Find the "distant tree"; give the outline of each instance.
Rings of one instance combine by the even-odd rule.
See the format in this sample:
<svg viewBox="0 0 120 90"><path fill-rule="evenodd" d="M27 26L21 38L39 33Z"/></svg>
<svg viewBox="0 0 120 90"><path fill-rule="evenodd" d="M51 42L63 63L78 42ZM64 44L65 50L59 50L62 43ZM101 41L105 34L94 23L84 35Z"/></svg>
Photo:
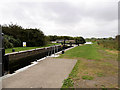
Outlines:
<svg viewBox="0 0 120 90"><path fill-rule="evenodd" d="M108 40L113 40L113 38L111 37L109 37Z"/></svg>
<svg viewBox="0 0 120 90"><path fill-rule="evenodd" d="M76 44L82 44L86 43L85 39L82 37L76 37L75 40Z"/></svg>
<svg viewBox="0 0 120 90"><path fill-rule="evenodd" d="M48 36L50 40L51 41L55 41L59 38L58 37L57 35L50 35Z"/></svg>
<svg viewBox="0 0 120 90"><path fill-rule="evenodd" d="M50 41L62 40L66 39L64 40L73 40L74 38L75 37L65 36L61 36L53 35L49 35Z"/></svg>

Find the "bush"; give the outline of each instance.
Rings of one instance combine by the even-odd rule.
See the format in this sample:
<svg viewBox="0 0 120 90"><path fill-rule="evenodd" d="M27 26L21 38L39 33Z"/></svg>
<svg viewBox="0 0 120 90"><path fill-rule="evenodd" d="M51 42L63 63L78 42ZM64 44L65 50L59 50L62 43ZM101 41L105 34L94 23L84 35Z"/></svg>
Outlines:
<svg viewBox="0 0 120 90"><path fill-rule="evenodd" d="M21 41L18 39L13 38L13 36L4 35L4 47L6 48L10 48L17 47L21 46Z"/></svg>
<svg viewBox="0 0 120 90"><path fill-rule="evenodd" d="M120 47L118 47L118 42L115 40L101 40L97 41L97 44L105 48L113 49L120 50Z"/></svg>
<svg viewBox="0 0 120 90"><path fill-rule="evenodd" d="M9 41L5 36L4 40L4 44L3 45L5 49L8 48L13 48L15 46L10 42Z"/></svg>

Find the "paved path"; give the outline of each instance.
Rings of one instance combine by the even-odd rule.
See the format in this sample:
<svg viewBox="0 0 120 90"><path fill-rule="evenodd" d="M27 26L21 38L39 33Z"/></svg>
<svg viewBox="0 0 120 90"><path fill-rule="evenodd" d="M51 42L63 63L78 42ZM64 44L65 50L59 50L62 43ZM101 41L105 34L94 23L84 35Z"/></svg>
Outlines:
<svg viewBox="0 0 120 90"><path fill-rule="evenodd" d="M25 70L14 75L7 78L3 79L3 88L61 88L62 84L63 84L63 80L67 78L74 66L75 65L77 60L70 59L66 59L50 58L46 58L45 60L41 61L37 64Z"/></svg>

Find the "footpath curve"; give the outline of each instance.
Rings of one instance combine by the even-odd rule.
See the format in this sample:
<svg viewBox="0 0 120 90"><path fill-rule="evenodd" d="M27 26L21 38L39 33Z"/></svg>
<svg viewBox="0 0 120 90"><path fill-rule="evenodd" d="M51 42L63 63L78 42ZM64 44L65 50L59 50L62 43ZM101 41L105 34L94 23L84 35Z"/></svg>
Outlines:
<svg viewBox="0 0 120 90"><path fill-rule="evenodd" d="M78 60L70 59L65 59L53 58L50 57L46 58L47 59L41 61L37 64L31 67L30 67L27 69L16 74L9 77L3 79L2 82L2 88L61 88L61 87L63 83L64 79L66 79L72 70L75 65L77 61Z"/></svg>

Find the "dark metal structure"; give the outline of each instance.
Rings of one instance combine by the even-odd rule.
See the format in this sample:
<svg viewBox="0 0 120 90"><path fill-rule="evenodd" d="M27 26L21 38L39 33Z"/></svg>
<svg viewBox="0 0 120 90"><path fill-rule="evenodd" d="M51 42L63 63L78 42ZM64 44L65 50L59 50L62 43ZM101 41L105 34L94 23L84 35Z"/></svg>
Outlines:
<svg viewBox="0 0 120 90"><path fill-rule="evenodd" d="M0 78L2 75L2 59L3 55L2 54L2 29L0 25Z"/></svg>
<svg viewBox="0 0 120 90"><path fill-rule="evenodd" d="M7 73L8 73L9 65L8 67L9 63L9 60L5 57L5 53L4 42L4 33L2 33L2 27L0 25L0 76L2 76Z"/></svg>
<svg viewBox="0 0 120 90"><path fill-rule="evenodd" d="M0 47L1 45L0 50L0 56L1 54L0 59L1 61L0 62L1 76L4 76L5 74L12 73L17 70L21 68L31 64L31 62L35 61L41 58L51 55L51 54L55 54L55 53L70 47L71 46L67 46L65 45L65 41L64 39L64 44L62 48L61 45L56 45L55 47L55 45L51 47L42 48L33 50L29 50L20 52L15 52L15 50L11 50L15 53L7 54L5 54L4 43L4 34L2 32L2 28L0 28Z"/></svg>

